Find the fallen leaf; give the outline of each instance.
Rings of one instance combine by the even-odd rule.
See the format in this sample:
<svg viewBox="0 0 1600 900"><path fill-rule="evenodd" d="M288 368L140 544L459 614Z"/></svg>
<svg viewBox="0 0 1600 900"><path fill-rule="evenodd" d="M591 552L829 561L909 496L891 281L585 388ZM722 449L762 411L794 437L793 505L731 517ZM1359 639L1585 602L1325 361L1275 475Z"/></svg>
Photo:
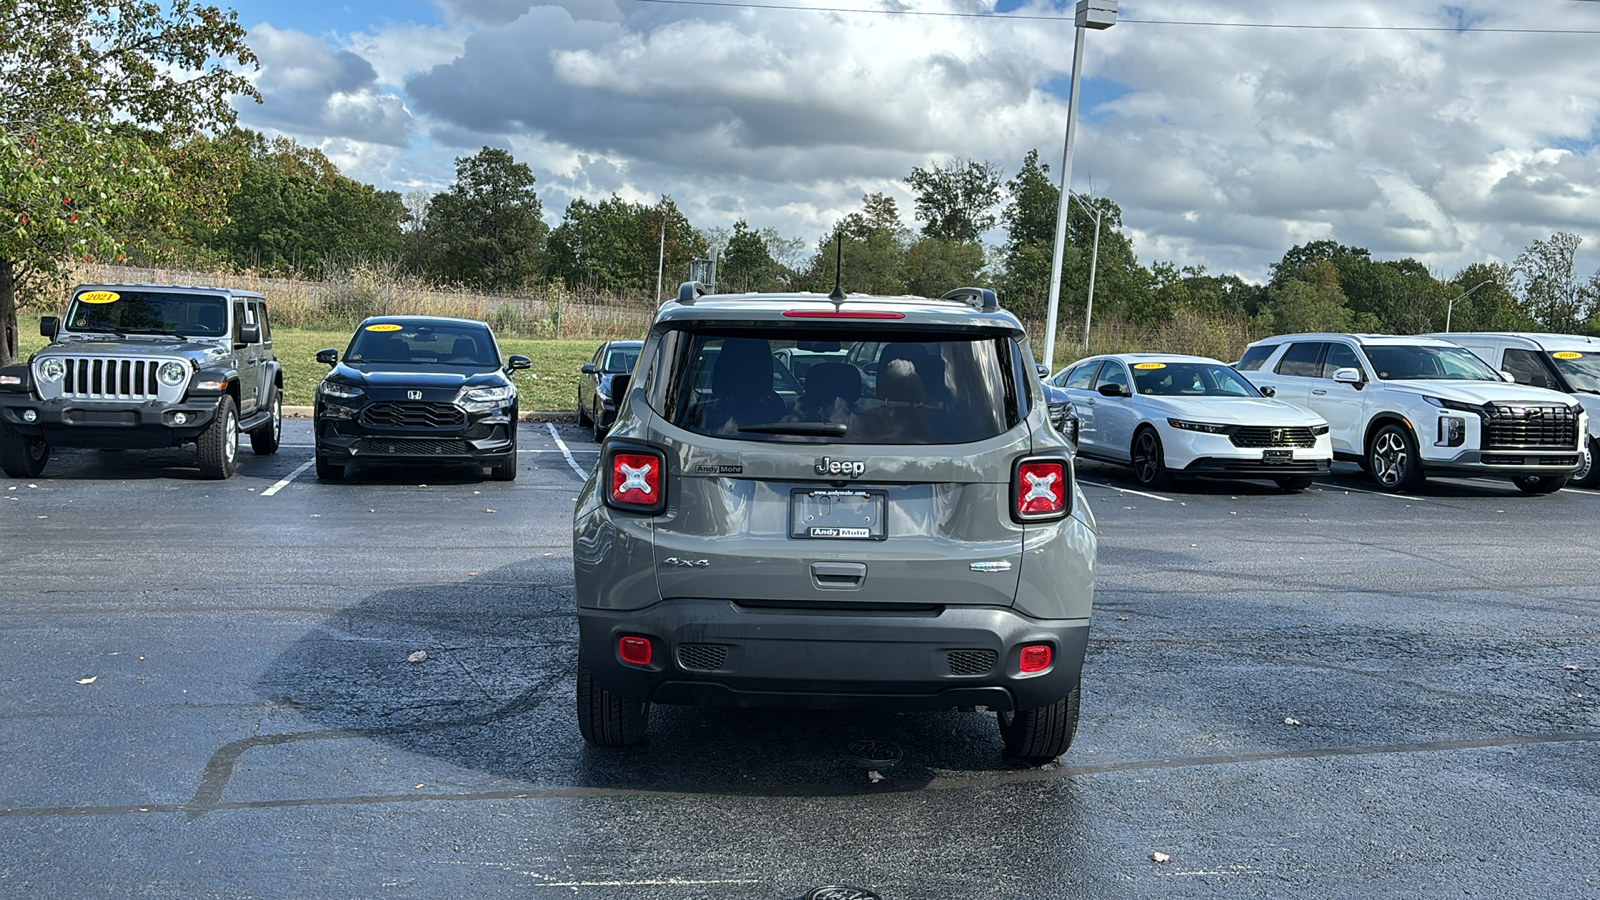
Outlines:
<svg viewBox="0 0 1600 900"><path fill-rule="evenodd" d="M40 515L35 518L39 519L46 519L49 517L46 515Z"/></svg>
<svg viewBox="0 0 1600 900"><path fill-rule="evenodd" d="M1567 671L1578 672L1582 671L1582 669L1575 665L1567 664L1563 664L1560 668Z"/></svg>
<svg viewBox="0 0 1600 900"><path fill-rule="evenodd" d="M96 675L91 677L76 680L76 683L80 685L86 685L94 683L97 679Z"/></svg>
<svg viewBox="0 0 1600 900"><path fill-rule="evenodd" d="M497 511L491 508L487 508L485 513L494 513Z"/></svg>
<svg viewBox="0 0 1600 900"><path fill-rule="evenodd" d="M474 490L473 493L475 495L480 495L481 491Z"/></svg>
<svg viewBox="0 0 1600 900"><path fill-rule="evenodd" d="M310 514L310 517L317 518L317 517L321 517L321 514Z"/></svg>
<svg viewBox="0 0 1600 900"><path fill-rule="evenodd" d="M1298 726L1302 724L1300 721L1291 717L1286 717L1284 720L1284 724L1290 726Z"/></svg>
<svg viewBox="0 0 1600 900"><path fill-rule="evenodd" d="M30 489L37 489L38 485L36 484L31 483L26 486Z"/></svg>
<svg viewBox="0 0 1600 900"><path fill-rule="evenodd" d="M1115 618L1118 621L1129 621L1129 618L1125 616L1119 616Z"/></svg>
<svg viewBox="0 0 1600 900"><path fill-rule="evenodd" d="M428 653L424 650L419 650L411 653L407 658L407 662L412 663L419 663L428 659Z"/></svg>
<svg viewBox="0 0 1600 900"><path fill-rule="evenodd" d="M1159 851L1152 852L1150 859L1157 863L1165 863L1171 860L1170 855Z"/></svg>
<svg viewBox="0 0 1600 900"><path fill-rule="evenodd" d="M553 557L553 553L545 552L547 553L543 553L543 557L549 558L548 557Z"/></svg>
<svg viewBox="0 0 1600 900"><path fill-rule="evenodd" d="M867 774L870 783L878 783L886 780L885 776L875 770L871 770Z"/></svg>
<svg viewBox="0 0 1600 900"><path fill-rule="evenodd" d="M415 785L415 789L422 789L426 785L422 783L418 783L420 784Z"/></svg>

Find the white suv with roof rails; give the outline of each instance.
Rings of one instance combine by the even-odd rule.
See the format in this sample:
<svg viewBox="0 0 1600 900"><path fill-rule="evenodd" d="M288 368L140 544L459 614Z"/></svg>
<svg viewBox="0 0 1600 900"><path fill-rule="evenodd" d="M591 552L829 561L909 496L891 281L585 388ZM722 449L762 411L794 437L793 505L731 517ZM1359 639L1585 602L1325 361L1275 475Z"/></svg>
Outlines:
<svg viewBox="0 0 1600 900"><path fill-rule="evenodd" d="M1277 398L1313 411L1329 422L1335 458L1359 462L1384 491L1415 490L1428 474L1509 477L1523 491L1534 494L1554 493L1579 469L1587 419L1582 405L1555 391L1511 383L1464 347L1431 337L1333 333L1277 336L1252 343L1235 366L1260 389L1273 388Z"/></svg>
<svg viewBox="0 0 1600 900"><path fill-rule="evenodd" d="M1468 348L1494 368L1511 376L1517 383L1554 390L1572 395L1587 410L1589 422L1588 439L1583 446L1583 462L1572 478L1573 483L1588 487L1600 485L1600 471L1594 464L1595 457L1600 455L1600 339L1586 336L1539 333L1505 332L1501 333L1452 333L1432 335Z"/></svg>

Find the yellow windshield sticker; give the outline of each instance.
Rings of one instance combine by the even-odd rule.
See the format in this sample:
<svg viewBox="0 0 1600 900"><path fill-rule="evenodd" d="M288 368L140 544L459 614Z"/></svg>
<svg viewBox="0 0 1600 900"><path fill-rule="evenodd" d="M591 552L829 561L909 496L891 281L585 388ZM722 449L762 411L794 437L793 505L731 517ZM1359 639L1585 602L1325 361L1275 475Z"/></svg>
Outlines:
<svg viewBox="0 0 1600 900"><path fill-rule="evenodd" d="M1582 358L1583 354L1579 352L1569 351L1560 351L1552 354L1553 358L1566 360Z"/></svg>
<svg viewBox="0 0 1600 900"><path fill-rule="evenodd" d="M1156 370L1165 368L1167 364L1152 362L1146 362L1144 363L1139 363L1134 365L1133 368L1139 370Z"/></svg>
<svg viewBox="0 0 1600 900"><path fill-rule="evenodd" d="M368 326L365 330L372 332L392 332L401 330L402 326L398 324L387 323L385 324L376 324Z"/></svg>
<svg viewBox="0 0 1600 900"><path fill-rule="evenodd" d="M77 299L81 302L92 304L106 304L118 301L120 298L120 294L110 291L89 291L78 295Z"/></svg>

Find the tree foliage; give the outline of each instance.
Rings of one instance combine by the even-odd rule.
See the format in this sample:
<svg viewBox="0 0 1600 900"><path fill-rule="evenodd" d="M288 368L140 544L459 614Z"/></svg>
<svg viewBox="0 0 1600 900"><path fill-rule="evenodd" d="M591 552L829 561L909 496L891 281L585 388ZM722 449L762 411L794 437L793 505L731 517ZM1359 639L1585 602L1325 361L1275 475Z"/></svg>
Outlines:
<svg viewBox="0 0 1600 900"><path fill-rule="evenodd" d="M541 277L544 267L545 238L549 230L542 217L542 206L535 190L535 177L528 165L516 162L510 151L486 146L473 156L456 158L456 180L448 190L433 197L428 206L425 225L425 265L430 272L445 281L492 290L505 290L523 287Z"/></svg>
<svg viewBox="0 0 1600 900"><path fill-rule="evenodd" d="M644 296L654 294L659 269L669 274L663 276L663 290L674 289L685 277L691 260L708 256L709 246L705 236L691 226L672 198L663 196L658 203L649 205L626 201L616 196L594 204L580 198L570 202L562 221L549 235L549 277L562 281L571 290L595 290Z"/></svg>
<svg viewBox="0 0 1600 900"><path fill-rule="evenodd" d="M1596 273L1587 283L1580 281L1575 265L1576 253L1582 241L1581 237L1570 233L1558 232L1547 240L1535 240L1518 258L1511 269L1523 293L1523 308L1526 314L1546 330L1565 333L1577 331L1594 312L1600 297L1600 273Z"/></svg>
<svg viewBox="0 0 1600 900"><path fill-rule="evenodd" d="M991 210L1001 201L1001 172L994 164L966 159L956 159L946 163L914 168L905 181L915 194L915 216L924 223L922 234L952 242L977 242L997 221Z"/></svg>
<svg viewBox="0 0 1600 900"><path fill-rule="evenodd" d="M168 7L138 0L6 0L0 3L0 204L0 364L10 363L17 349L15 305L20 287L24 301L39 299L37 292L67 259L121 254L130 234L176 231L184 218L214 218L226 190L182 191L206 170L174 171L181 161L176 155L193 133L232 124L236 115L229 102L236 94L260 99L243 70L257 64L234 12L177 0Z"/></svg>

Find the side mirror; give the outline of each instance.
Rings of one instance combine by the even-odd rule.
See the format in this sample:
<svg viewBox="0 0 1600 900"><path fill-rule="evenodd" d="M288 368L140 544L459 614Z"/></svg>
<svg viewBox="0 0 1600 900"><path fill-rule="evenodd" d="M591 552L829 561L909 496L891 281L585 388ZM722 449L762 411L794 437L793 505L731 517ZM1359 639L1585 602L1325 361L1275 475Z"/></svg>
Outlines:
<svg viewBox="0 0 1600 900"><path fill-rule="evenodd" d="M1263 396L1268 398L1272 398L1276 396L1276 388L1270 385L1257 388Z"/></svg>
<svg viewBox="0 0 1600 900"><path fill-rule="evenodd" d="M331 367L337 364L339 356L336 349L329 348L318 351L315 358L317 362Z"/></svg>
<svg viewBox="0 0 1600 900"><path fill-rule="evenodd" d="M1036 376L1041 379L1045 379L1049 377L1051 373L1048 367L1042 364L1035 363L1034 369Z"/></svg>
<svg viewBox="0 0 1600 900"><path fill-rule="evenodd" d="M580 368L580 373L587 375L594 375L598 370L595 364L591 362L592 363L584 363Z"/></svg>
<svg viewBox="0 0 1600 900"><path fill-rule="evenodd" d="M507 369L511 371L530 369L531 365L531 358L521 355L512 355L508 358Z"/></svg>
<svg viewBox="0 0 1600 900"><path fill-rule="evenodd" d="M1333 374L1333 380L1336 382L1357 385L1363 383L1363 378L1359 369L1352 367L1346 367L1335 370Z"/></svg>
<svg viewBox="0 0 1600 900"><path fill-rule="evenodd" d="M245 323L240 326L240 342L247 344L259 343L261 339L261 332L260 325L255 323Z"/></svg>
<svg viewBox="0 0 1600 900"><path fill-rule="evenodd" d="M58 317L48 316L44 316L39 319L40 335L53 341L59 331L60 321Z"/></svg>
<svg viewBox="0 0 1600 900"><path fill-rule="evenodd" d="M1120 385L1110 384L1102 384L1097 388L1097 392L1102 395L1108 397L1121 397L1128 396Z"/></svg>

